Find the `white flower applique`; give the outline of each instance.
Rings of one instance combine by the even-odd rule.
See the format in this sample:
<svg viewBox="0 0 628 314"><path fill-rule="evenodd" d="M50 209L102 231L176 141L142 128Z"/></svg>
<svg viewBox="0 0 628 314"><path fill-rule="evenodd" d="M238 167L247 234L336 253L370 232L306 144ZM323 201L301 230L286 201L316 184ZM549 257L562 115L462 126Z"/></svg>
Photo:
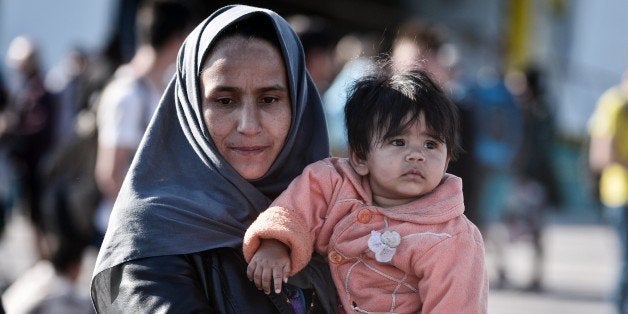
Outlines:
<svg viewBox="0 0 628 314"><path fill-rule="evenodd" d="M368 247L375 255L376 260L383 263L390 262L392 258L396 251L397 246L401 243L401 237L399 233L395 231L391 231L387 230L382 233L378 231L373 230L370 237L368 241Z"/></svg>

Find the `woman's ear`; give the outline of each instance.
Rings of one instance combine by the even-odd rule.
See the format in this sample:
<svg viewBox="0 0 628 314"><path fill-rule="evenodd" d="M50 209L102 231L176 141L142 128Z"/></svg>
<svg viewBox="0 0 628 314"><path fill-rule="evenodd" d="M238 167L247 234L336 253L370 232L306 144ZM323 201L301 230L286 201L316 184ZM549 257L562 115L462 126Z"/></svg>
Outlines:
<svg viewBox="0 0 628 314"><path fill-rule="evenodd" d="M352 166L357 173L362 176L366 176L369 172L369 171L366 160L364 160L360 158L352 151L350 151L350 155L349 159Z"/></svg>

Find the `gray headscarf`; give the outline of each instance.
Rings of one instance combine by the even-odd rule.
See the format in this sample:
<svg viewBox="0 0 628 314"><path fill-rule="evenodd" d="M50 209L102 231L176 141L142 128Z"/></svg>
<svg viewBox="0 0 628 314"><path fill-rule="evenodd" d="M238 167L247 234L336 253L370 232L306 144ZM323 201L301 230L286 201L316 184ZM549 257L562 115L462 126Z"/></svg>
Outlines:
<svg viewBox="0 0 628 314"><path fill-rule="evenodd" d="M177 71L162 98L135 157L112 212L109 224L96 264L94 275L127 261L146 257L192 253L220 247L240 247L245 230L252 222L307 164L327 156L329 152L327 133L321 101L314 85L306 70L303 50L297 36L284 19L272 11L246 6L236 5L222 8L203 21L187 38L178 54ZM222 158L209 135L203 119L201 89L199 77L203 61L220 32L233 23L258 14L269 20L274 27L285 62L292 106L291 128L282 151L269 170L262 178L253 182L246 181Z"/></svg>

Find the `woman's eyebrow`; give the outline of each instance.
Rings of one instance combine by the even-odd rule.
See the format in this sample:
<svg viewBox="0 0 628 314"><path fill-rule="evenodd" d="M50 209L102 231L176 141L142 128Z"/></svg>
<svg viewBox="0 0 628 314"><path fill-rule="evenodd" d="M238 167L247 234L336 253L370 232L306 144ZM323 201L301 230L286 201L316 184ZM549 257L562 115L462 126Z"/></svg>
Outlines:
<svg viewBox="0 0 628 314"><path fill-rule="evenodd" d="M236 87L223 85L216 85L218 86L214 86L211 90L213 92L238 92L242 89Z"/></svg>
<svg viewBox="0 0 628 314"><path fill-rule="evenodd" d="M268 87L264 87L257 90L261 92L278 91L283 92L287 92L288 88L282 85L276 84Z"/></svg>
<svg viewBox="0 0 628 314"><path fill-rule="evenodd" d="M242 92L242 89L238 87L225 85L217 85L212 88L213 93L214 92ZM276 84L271 86L258 88L256 92L263 92L276 91L287 92L288 88L282 85Z"/></svg>

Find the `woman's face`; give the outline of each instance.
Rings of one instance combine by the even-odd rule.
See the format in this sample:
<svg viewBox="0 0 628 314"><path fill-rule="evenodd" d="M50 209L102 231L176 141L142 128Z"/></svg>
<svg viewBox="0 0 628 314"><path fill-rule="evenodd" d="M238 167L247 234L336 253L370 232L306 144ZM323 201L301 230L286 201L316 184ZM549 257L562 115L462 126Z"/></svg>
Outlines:
<svg viewBox="0 0 628 314"><path fill-rule="evenodd" d="M203 115L209 133L223 158L243 177L248 180L258 179L266 173L279 154L283 146L291 125L291 105L285 67L280 52L267 41L259 39L247 39L237 36L221 40L206 60L201 73L201 81L203 97Z"/></svg>

